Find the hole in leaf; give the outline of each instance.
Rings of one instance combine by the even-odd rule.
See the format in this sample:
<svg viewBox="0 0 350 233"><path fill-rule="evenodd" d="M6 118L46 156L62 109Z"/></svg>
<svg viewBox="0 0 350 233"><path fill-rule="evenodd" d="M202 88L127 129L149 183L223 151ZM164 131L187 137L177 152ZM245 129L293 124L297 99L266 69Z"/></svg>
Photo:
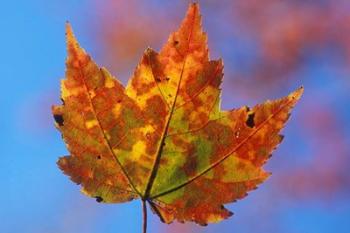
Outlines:
<svg viewBox="0 0 350 233"><path fill-rule="evenodd" d="M248 114L248 118L246 122L246 125L251 128L253 128L255 125L254 121L255 113L253 112Z"/></svg>
<svg viewBox="0 0 350 233"><path fill-rule="evenodd" d="M236 131L235 133L235 137L238 138L239 138L240 132L241 131Z"/></svg>
<svg viewBox="0 0 350 233"><path fill-rule="evenodd" d="M64 120L62 115L60 114L54 114L54 119L56 123L60 126L63 126Z"/></svg>

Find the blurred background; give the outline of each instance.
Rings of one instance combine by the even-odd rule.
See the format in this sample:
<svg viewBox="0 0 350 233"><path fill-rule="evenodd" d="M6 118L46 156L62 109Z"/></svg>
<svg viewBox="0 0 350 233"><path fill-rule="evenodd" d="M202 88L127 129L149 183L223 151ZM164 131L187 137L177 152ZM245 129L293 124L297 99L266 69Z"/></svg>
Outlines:
<svg viewBox="0 0 350 233"><path fill-rule="evenodd" d="M212 59L223 58L225 66L222 100L222 108L227 109L235 108L245 104L252 105L270 99L281 97L302 85L306 88L304 95L283 132L287 136L265 168L273 173L272 177L242 201L227 206L236 214L229 220L203 227L191 223L166 225L161 223L156 215L150 214L149 223L149 232L219 233L251 233L266 232L289 233L324 233L328 232L347 233L350 228L350 13L350 2L346 0L225 0L218 1L200 0L204 27L209 36L209 46ZM189 1L133 0L30 0L2 1L0 9L0 52L1 87L0 96L0 143L2 149L0 163L0 233L20 232L33 233L92 233L141 232L141 204L137 201L117 205L99 204L93 199L87 198L79 192L80 188L63 175L55 164L58 157L68 153L54 124L50 111L52 104L59 104L59 81L64 75L65 46L64 25L66 20L70 21L81 44L101 66L105 66L125 84L147 46L159 50L166 41L169 33L177 29L186 11Z"/></svg>

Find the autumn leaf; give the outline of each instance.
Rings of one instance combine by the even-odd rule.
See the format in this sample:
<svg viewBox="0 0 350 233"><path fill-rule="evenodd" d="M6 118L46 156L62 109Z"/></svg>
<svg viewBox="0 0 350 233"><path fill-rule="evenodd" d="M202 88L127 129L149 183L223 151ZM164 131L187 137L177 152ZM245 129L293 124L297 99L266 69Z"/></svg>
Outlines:
<svg viewBox="0 0 350 233"><path fill-rule="evenodd" d="M184 20L178 31L172 34L159 54L148 47L126 88L104 68L100 68L78 44L69 25L67 25L67 37L68 57L66 63L66 77L61 84L61 96L63 105L53 107L53 113L57 127L61 132L70 154L59 159L58 165L75 183L81 184L83 193L103 203L117 203L140 199L149 205L162 221L169 223L176 219L181 222L193 221L201 225L218 222L233 214L223 206L246 196L248 191L253 190L271 174L261 168L283 138L279 133L288 119L291 111L303 92L301 88L283 98L257 105L252 108L244 107L227 111L220 110L220 87L223 76L223 65L221 60L209 60L206 35L202 30L198 4L191 4Z"/></svg>

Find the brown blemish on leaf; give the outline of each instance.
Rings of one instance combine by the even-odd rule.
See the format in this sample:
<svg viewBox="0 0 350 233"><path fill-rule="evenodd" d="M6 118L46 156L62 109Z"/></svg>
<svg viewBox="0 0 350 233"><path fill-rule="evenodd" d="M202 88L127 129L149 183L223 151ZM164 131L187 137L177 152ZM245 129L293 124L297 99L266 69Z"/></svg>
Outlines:
<svg viewBox="0 0 350 233"><path fill-rule="evenodd" d="M167 166L168 164L168 158L164 157L163 156L160 160L160 166Z"/></svg>
<svg viewBox="0 0 350 233"><path fill-rule="evenodd" d="M111 120L111 124L113 124L112 128L111 126L109 132L110 135L114 135L115 136L110 139L110 144L112 148L113 148L119 144L123 137L126 133L125 129L123 124L115 124L115 122Z"/></svg>
<svg viewBox="0 0 350 233"><path fill-rule="evenodd" d="M158 148L153 145L157 145L158 141L159 143L160 137L158 134L154 133L150 134L152 133L147 133L146 136L146 150L147 154L151 154L149 155L156 153L157 149Z"/></svg>
<svg viewBox="0 0 350 233"><path fill-rule="evenodd" d="M207 139L213 143L214 150L213 153L212 160L214 161L222 157L223 154L229 150L232 146L234 142L233 140L234 138L234 134L231 128L228 126L215 122L211 122L202 130L204 130L204 134Z"/></svg>
<svg viewBox="0 0 350 233"><path fill-rule="evenodd" d="M146 105L147 105L145 115L147 119L154 123L157 123L158 126L162 127L165 121L165 120L167 113L167 108L164 102L164 101L160 95L157 95L153 96L147 100ZM159 121L160 123L160 124L158 123Z"/></svg>
<svg viewBox="0 0 350 233"><path fill-rule="evenodd" d="M146 162L144 163L149 163L153 162L153 159L145 154L142 154L140 157L141 161Z"/></svg>
<svg viewBox="0 0 350 233"><path fill-rule="evenodd" d="M240 161L239 163L238 161L237 169L243 171L245 170L246 166L246 164Z"/></svg>
<svg viewBox="0 0 350 233"><path fill-rule="evenodd" d="M150 82L146 83L144 81L145 78L139 73L137 71L135 75L137 78L132 79L132 85L135 90L137 90L137 95L143 95L147 93L153 88L155 87L155 83L154 82Z"/></svg>
<svg viewBox="0 0 350 233"><path fill-rule="evenodd" d="M171 138L174 145L185 150L190 150L192 148L192 144L187 142L181 137L177 135L176 135Z"/></svg>
<svg viewBox="0 0 350 233"><path fill-rule="evenodd" d="M185 163L182 167L187 176L191 177L196 174L197 169L198 161L197 163L198 158L198 154L196 154L195 146L191 144L188 146L186 162Z"/></svg>
<svg viewBox="0 0 350 233"><path fill-rule="evenodd" d="M127 151L131 151L133 147L134 144L136 143L135 138L132 134L131 136L130 133L127 133L119 142L117 145L118 145L118 149L124 150Z"/></svg>

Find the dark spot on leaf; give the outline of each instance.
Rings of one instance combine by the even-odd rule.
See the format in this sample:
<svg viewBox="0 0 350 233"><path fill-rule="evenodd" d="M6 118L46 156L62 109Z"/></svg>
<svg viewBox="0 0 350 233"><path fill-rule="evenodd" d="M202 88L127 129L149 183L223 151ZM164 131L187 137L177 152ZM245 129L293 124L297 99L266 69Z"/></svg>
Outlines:
<svg viewBox="0 0 350 233"><path fill-rule="evenodd" d="M248 114L248 118L246 122L246 125L251 128L253 128L255 125L254 121L255 113L253 112Z"/></svg>
<svg viewBox="0 0 350 233"><path fill-rule="evenodd" d="M97 159L101 159L102 158L99 154L97 157Z"/></svg>
<svg viewBox="0 0 350 233"><path fill-rule="evenodd" d="M118 98L117 103L121 103L122 101L123 100L119 99Z"/></svg>
<svg viewBox="0 0 350 233"><path fill-rule="evenodd" d="M99 196L94 197L96 198L96 200L98 203L103 202L103 198Z"/></svg>
<svg viewBox="0 0 350 233"><path fill-rule="evenodd" d="M166 77L166 81L169 81L171 79L168 77Z"/></svg>
<svg viewBox="0 0 350 233"><path fill-rule="evenodd" d="M63 126L64 120L62 115L60 114L54 114L54 119L56 123L60 126Z"/></svg>
<svg viewBox="0 0 350 233"><path fill-rule="evenodd" d="M161 82L161 79L158 77L155 78L156 82Z"/></svg>
<svg viewBox="0 0 350 233"><path fill-rule="evenodd" d="M179 42L178 40L174 40L174 46L176 46L180 43Z"/></svg>
<svg viewBox="0 0 350 233"><path fill-rule="evenodd" d="M195 175L196 170L198 165L197 159L195 155L192 155L188 157L186 163L184 164L183 169L188 176L192 176Z"/></svg>

